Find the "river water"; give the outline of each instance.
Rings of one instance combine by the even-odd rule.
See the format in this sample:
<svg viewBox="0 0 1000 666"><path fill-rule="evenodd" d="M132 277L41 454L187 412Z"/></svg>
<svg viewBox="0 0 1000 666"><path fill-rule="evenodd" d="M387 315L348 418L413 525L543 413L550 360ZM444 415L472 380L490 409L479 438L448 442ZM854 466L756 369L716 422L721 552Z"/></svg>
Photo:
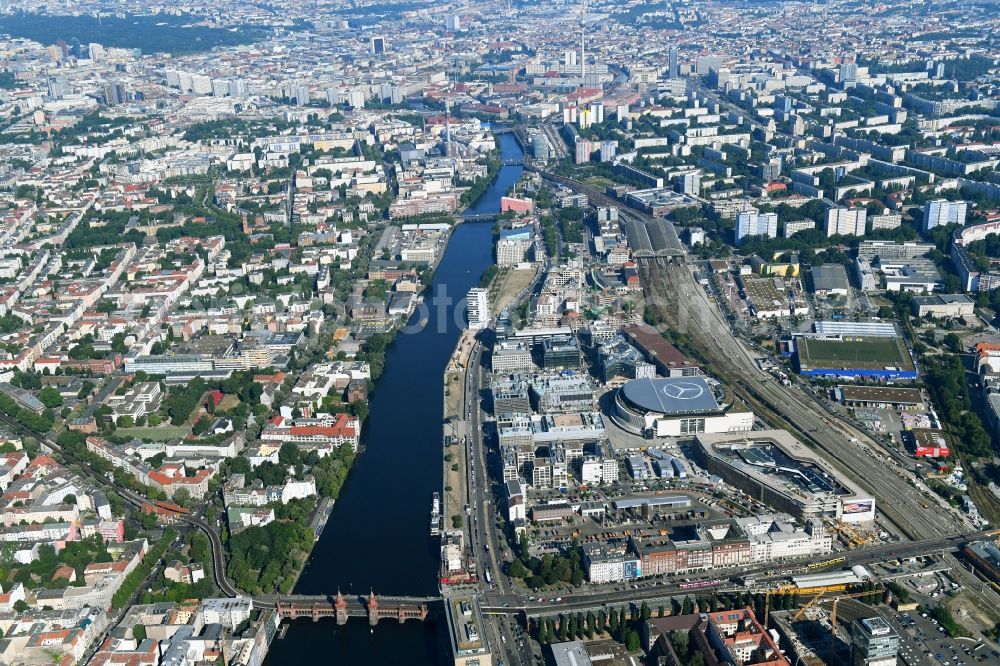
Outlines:
<svg viewBox="0 0 1000 666"><path fill-rule="evenodd" d="M359 456L295 590L303 594L358 594L436 595L439 563L439 540L429 536L429 518L432 492L441 490L442 451L443 373L464 324L464 295L478 283L482 271L492 263L491 223L466 223L455 227L429 291L425 291L425 312L418 311L387 353L384 372L371 396L370 411L362 437L366 450ZM301 619L291 624L285 638L273 641L266 666L301 663L439 664L451 659L442 628L433 623L382 621L371 631L366 621L357 618L338 628L332 619L315 622ZM475 214L499 212L500 200L521 177L521 166L502 166L491 187L466 213ZM502 159L520 159L524 155L512 134L499 136Z"/></svg>

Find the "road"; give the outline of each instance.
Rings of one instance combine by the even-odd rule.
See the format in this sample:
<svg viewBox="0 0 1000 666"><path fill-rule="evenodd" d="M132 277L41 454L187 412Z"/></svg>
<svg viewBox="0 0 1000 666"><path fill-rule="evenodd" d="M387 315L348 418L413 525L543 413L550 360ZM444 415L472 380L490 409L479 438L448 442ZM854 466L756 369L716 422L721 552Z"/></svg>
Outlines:
<svg viewBox="0 0 1000 666"><path fill-rule="evenodd" d="M505 491L499 484L494 488L490 478L483 428L484 414L481 401L484 388L484 371L482 367L482 342L476 341L471 351L465 374L462 409L468 429L465 443L467 447L466 494L472 510L469 527L470 545L479 575L481 592L488 594L496 585L503 594L514 596L516 592L504 571L501 539L497 529L497 501L505 500ZM495 653L506 655L505 663L511 666L530 666L533 662L530 646L513 617L495 616L486 619ZM534 280L516 295L506 309L515 310L523 300L531 297L539 283L544 279L544 271L539 269ZM493 585L486 583L486 571L489 571ZM535 259L544 260L544 253Z"/></svg>

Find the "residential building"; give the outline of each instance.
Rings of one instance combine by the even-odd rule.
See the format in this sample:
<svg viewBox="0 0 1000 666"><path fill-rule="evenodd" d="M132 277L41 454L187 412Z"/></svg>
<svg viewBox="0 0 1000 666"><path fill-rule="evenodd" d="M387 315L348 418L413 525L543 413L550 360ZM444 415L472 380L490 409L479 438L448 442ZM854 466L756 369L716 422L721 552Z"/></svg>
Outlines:
<svg viewBox="0 0 1000 666"><path fill-rule="evenodd" d="M964 226L968 207L968 203L964 201L950 201L943 199L937 199L925 203L923 210L923 231L926 232L937 226L953 224Z"/></svg>
<svg viewBox="0 0 1000 666"><path fill-rule="evenodd" d="M488 291L482 288L472 288L466 297L468 326L470 331L478 331L488 327L491 321Z"/></svg>
<svg viewBox="0 0 1000 666"><path fill-rule="evenodd" d="M769 238L777 238L778 218L776 213L760 213L755 209L754 209L737 214L736 237L736 242L739 243L747 236L765 236Z"/></svg>
<svg viewBox="0 0 1000 666"><path fill-rule="evenodd" d="M838 235L847 235L862 236L866 233L867 213L866 208L841 208L831 208L826 211L826 233L827 237Z"/></svg>

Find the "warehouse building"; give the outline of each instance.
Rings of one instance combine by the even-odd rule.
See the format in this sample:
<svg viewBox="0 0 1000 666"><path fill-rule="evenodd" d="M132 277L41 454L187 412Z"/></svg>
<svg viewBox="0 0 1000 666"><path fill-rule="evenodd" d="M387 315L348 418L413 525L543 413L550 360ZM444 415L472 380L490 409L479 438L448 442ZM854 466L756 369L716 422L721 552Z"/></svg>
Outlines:
<svg viewBox="0 0 1000 666"><path fill-rule="evenodd" d="M647 360L655 366L658 373L665 377L681 377L692 376L701 374L699 366L686 357L675 347L664 339L663 335L653 327L647 324L637 324L624 327L622 332L628 342L640 350Z"/></svg>
<svg viewBox="0 0 1000 666"><path fill-rule="evenodd" d="M824 264L811 268L811 275L813 292L819 296L847 296L850 290L849 281L845 267L841 264Z"/></svg>
<svg viewBox="0 0 1000 666"><path fill-rule="evenodd" d="M921 317L928 316L938 318L973 316L976 303L968 296L964 294L935 294L924 296L914 296L911 301L911 307L914 315Z"/></svg>
<svg viewBox="0 0 1000 666"><path fill-rule="evenodd" d="M842 385L836 388L836 397L846 406L873 409L891 409L912 410L922 408L924 404L923 396L920 389L908 388Z"/></svg>

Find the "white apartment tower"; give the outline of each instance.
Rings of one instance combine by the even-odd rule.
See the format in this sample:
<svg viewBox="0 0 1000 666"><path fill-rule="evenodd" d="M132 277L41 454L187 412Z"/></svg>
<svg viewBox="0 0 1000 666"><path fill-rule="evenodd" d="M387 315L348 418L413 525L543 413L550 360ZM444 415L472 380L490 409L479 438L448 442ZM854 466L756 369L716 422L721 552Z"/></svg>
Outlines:
<svg viewBox="0 0 1000 666"><path fill-rule="evenodd" d="M862 236L866 233L867 213L866 208L831 208L826 211L826 237L837 235L849 235Z"/></svg>
<svg viewBox="0 0 1000 666"><path fill-rule="evenodd" d="M943 199L937 199L926 203L923 212L923 228L925 232L937 226L956 224L964 226L967 212L968 204L964 201L950 201Z"/></svg>
<svg viewBox="0 0 1000 666"><path fill-rule="evenodd" d="M467 306L467 316L469 329L473 331L481 330L488 327L490 320L488 290L481 288L473 288L469 292L466 298Z"/></svg>
<svg viewBox="0 0 1000 666"><path fill-rule="evenodd" d="M777 228L778 218L776 213L759 213L755 208L751 210L739 213L737 217L736 238L736 242L740 243L744 237L761 235L774 239L777 235Z"/></svg>

